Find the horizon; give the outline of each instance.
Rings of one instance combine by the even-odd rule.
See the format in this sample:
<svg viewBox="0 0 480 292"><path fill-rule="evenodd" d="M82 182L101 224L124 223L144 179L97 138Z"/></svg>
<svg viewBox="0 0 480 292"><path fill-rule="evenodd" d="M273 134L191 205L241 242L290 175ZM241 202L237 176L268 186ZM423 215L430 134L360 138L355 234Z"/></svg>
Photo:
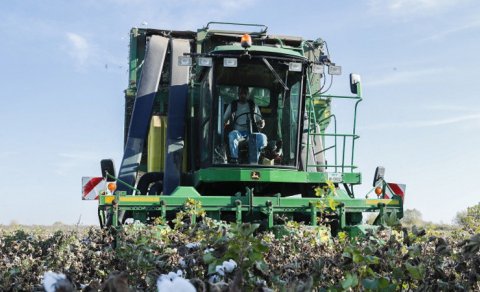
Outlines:
<svg viewBox="0 0 480 292"><path fill-rule="evenodd" d="M480 161L477 148L480 143L480 100L476 91L476 75L480 62L477 53L480 49L480 3L472 0L403 0L381 1L377 0L337 2L227 0L192 1L158 3L152 0L68 1L48 0L40 2L28 0L19 2L0 2L1 29L4 44L0 47L3 65L0 116L0 160L0 192L5 195L0 208L0 224L9 224L12 220L27 225L60 222L73 225L80 218L82 224L97 225L97 202L81 201L81 176L100 176L100 159L111 158L120 166L123 148L124 99L123 92L128 86L128 49L130 28L137 27L183 30L196 30L210 21L262 23L268 26L270 34L294 35L309 39L321 38L327 41L332 60L342 67L343 75L336 78L329 93L343 94L349 91L348 72L361 74L364 100L360 103L356 129L361 138L356 143L356 162L362 175L363 185L354 189L358 198L369 192L376 165L386 166L386 181L406 184L405 209L418 209L426 221L450 223L458 213L480 202L476 184L479 178L476 168ZM344 127L350 126L347 112L340 105L331 107L336 114L346 116ZM276 12L272 13L271 5L276 6Z"/></svg>

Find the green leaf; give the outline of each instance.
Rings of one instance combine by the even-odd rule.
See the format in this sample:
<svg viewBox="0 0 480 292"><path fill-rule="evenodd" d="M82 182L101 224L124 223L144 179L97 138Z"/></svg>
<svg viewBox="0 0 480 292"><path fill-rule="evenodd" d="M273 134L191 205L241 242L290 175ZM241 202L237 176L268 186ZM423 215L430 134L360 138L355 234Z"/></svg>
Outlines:
<svg viewBox="0 0 480 292"><path fill-rule="evenodd" d="M348 235L347 233L342 231L341 233L340 231L337 235L338 238L340 242L344 242L348 239Z"/></svg>
<svg viewBox="0 0 480 292"><path fill-rule="evenodd" d="M395 226L399 224L399 221L396 212L391 212L389 215L388 213L386 217L385 215L385 222L387 226Z"/></svg>
<svg viewBox="0 0 480 292"><path fill-rule="evenodd" d="M256 261L255 264L255 268L259 270L262 274L266 276L268 275L270 270L269 271L269 266L266 262L262 260L263 261Z"/></svg>
<svg viewBox="0 0 480 292"><path fill-rule="evenodd" d="M360 263L364 261L364 258L358 250L355 250L353 254L353 261L356 263Z"/></svg>
<svg viewBox="0 0 480 292"><path fill-rule="evenodd" d="M390 282L390 280L389 279L385 277L381 277L379 280L379 288L381 289L385 289L389 286Z"/></svg>
<svg viewBox="0 0 480 292"><path fill-rule="evenodd" d="M354 287L358 285L358 278L356 274L347 273L346 277L341 283L343 289L347 289L351 287Z"/></svg>
<svg viewBox="0 0 480 292"><path fill-rule="evenodd" d="M362 281L363 288L374 290L378 289L379 285L379 281L378 279L366 278Z"/></svg>
<svg viewBox="0 0 480 292"><path fill-rule="evenodd" d="M337 195L336 193L336 189L334 184L331 180L327 180L326 183L328 187L329 188L331 193L336 196Z"/></svg>
<svg viewBox="0 0 480 292"><path fill-rule="evenodd" d="M413 245L409 247L408 248L408 252L411 257L416 257L421 255L421 247L417 244Z"/></svg>
<svg viewBox="0 0 480 292"><path fill-rule="evenodd" d="M318 186L313 190L315 191L315 195L318 197L323 197L325 193L321 187L319 186Z"/></svg>
<svg viewBox="0 0 480 292"><path fill-rule="evenodd" d="M15 275L19 273L20 273L20 269L17 267L13 267L15 268L11 268L9 271L10 275Z"/></svg>
<svg viewBox="0 0 480 292"><path fill-rule="evenodd" d="M380 259L378 257L374 256L366 256L365 258L367 263L370 264L372 264L376 265L380 263Z"/></svg>
<svg viewBox="0 0 480 292"><path fill-rule="evenodd" d="M425 271L423 265L419 264L418 266L411 265L410 263L406 262L405 265L409 273L414 279L419 280L423 279L423 276Z"/></svg>
<svg viewBox="0 0 480 292"><path fill-rule="evenodd" d="M254 231L261 225L257 223L255 224L245 223L240 226L240 234L246 237L253 235Z"/></svg>
<svg viewBox="0 0 480 292"><path fill-rule="evenodd" d="M210 263L208 267L208 274L210 275L216 273L216 263L214 262L215 263Z"/></svg>
<svg viewBox="0 0 480 292"><path fill-rule="evenodd" d="M264 256L265 255L261 252L252 252L249 257L250 260L253 261L258 261L263 260Z"/></svg>
<svg viewBox="0 0 480 292"><path fill-rule="evenodd" d="M209 264L215 261L216 259L213 255L212 253L207 253L203 255L203 261L207 264Z"/></svg>
<svg viewBox="0 0 480 292"><path fill-rule="evenodd" d="M261 242L262 241L258 241L253 244L253 249L256 251L260 252L265 253L269 251L269 247Z"/></svg>
<svg viewBox="0 0 480 292"><path fill-rule="evenodd" d="M367 267L366 270L367 275L374 277L377 277L378 276L377 273L376 273L369 267Z"/></svg>
<svg viewBox="0 0 480 292"><path fill-rule="evenodd" d="M336 205L335 200L331 197L329 197L328 200L328 204L331 210L334 211L336 210Z"/></svg>
<svg viewBox="0 0 480 292"><path fill-rule="evenodd" d="M346 253L353 254L353 250L355 250L350 246L348 246L344 248L344 252Z"/></svg>

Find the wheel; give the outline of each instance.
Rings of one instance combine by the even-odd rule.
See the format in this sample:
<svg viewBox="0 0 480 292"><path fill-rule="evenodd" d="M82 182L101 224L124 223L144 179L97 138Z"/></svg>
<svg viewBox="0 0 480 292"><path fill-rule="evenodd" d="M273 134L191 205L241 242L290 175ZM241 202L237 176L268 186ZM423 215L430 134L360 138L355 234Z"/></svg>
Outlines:
<svg viewBox="0 0 480 292"><path fill-rule="evenodd" d="M242 124L238 123L238 119L243 116L245 115L249 115L252 113L248 112L246 112L239 115L235 115L235 118L233 122L234 127L236 125L241 127L248 126L250 126L246 123ZM261 115L257 113L253 113L255 119L256 116L259 116L262 121L263 119ZM251 122L253 121L248 120ZM254 128L253 126L252 128Z"/></svg>
<svg viewBox="0 0 480 292"><path fill-rule="evenodd" d="M142 195L150 195L155 193L160 194L163 188L163 179L164 175L163 172L150 172L145 174L140 178L140 179L137 187Z"/></svg>

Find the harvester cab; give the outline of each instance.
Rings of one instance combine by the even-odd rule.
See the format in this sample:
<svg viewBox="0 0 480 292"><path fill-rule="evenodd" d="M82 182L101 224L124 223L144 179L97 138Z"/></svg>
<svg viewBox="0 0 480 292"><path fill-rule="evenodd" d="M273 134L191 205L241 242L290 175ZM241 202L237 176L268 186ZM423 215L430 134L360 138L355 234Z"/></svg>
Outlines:
<svg viewBox="0 0 480 292"><path fill-rule="evenodd" d="M377 224L385 224L385 218L402 218L405 185L386 183L382 169L378 168L374 185L376 197L357 199L354 194L354 186L361 183L361 175L354 164L357 108L362 98L359 74L350 75L351 97L327 94L327 83L333 81L333 76L341 74L341 68L333 63L323 40L305 40L299 37L269 35L265 25L222 23L212 22L195 32L133 28L131 32L130 47L130 75L125 97L125 149L119 172L117 176L110 160L101 161L104 180L97 178L99 187L84 177L84 197L98 199L101 226L123 224L128 217L148 223L159 217L166 223L178 212L187 208L200 208L208 217L237 222L249 221L262 222L268 229L287 219L317 225L319 219L328 217L334 232L344 230L354 233L362 231L362 212L378 212ZM335 99L352 100L353 126L350 133L337 133L337 121L329 106ZM235 30L212 29L218 26L234 26ZM194 223L200 213L190 212ZM254 30L245 31L246 26Z"/></svg>

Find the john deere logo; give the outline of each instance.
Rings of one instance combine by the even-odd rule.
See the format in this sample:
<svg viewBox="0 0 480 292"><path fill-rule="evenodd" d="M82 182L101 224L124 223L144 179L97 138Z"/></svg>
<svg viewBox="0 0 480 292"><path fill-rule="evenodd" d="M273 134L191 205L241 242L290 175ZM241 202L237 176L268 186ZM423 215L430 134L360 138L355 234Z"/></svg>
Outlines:
<svg viewBox="0 0 480 292"><path fill-rule="evenodd" d="M254 171L252 171L251 174L251 179L255 180L259 180L260 178L260 172Z"/></svg>

